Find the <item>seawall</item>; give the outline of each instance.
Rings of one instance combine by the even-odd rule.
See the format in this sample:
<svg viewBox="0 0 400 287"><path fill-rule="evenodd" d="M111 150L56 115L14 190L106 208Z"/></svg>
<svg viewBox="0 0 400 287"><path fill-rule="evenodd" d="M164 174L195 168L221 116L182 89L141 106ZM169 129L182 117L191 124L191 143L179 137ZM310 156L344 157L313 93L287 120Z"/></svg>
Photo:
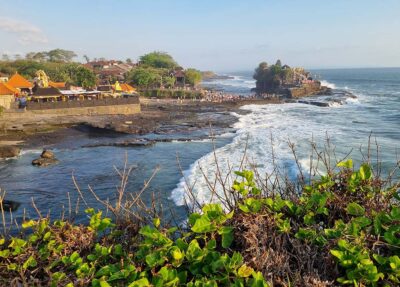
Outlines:
<svg viewBox="0 0 400 287"><path fill-rule="evenodd" d="M33 103L29 103L27 109L16 109L6 110L0 114L0 131L12 130L16 131L39 130L46 126L61 125L67 125L81 122L93 116L122 115L129 115L136 114L141 112L141 105L138 97L129 97L127 98L108 99L79 101L59 102Z"/></svg>

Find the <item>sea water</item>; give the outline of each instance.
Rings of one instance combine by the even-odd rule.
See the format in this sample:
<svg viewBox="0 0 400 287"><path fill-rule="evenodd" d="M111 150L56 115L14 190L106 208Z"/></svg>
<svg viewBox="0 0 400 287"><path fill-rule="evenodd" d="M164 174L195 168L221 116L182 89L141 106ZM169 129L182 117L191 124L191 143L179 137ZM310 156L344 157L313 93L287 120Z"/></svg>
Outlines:
<svg viewBox="0 0 400 287"><path fill-rule="evenodd" d="M292 103L245 106L241 109L250 110L248 114L237 114L238 121L235 125L237 133L230 143L199 159L184 173L188 176L181 180L171 195L177 205L183 204L189 186L200 202L206 202L218 200L213 191L221 193L223 188L221 183L232 178L224 176L231 171L242 169L243 157L245 153L251 168L255 165L261 177L272 173L276 166L292 179L296 179L300 172L306 174L310 169L310 165L316 165L310 159L313 142L321 152L329 142L331 146L329 152L334 153L337 161L346 157L351 158L359 165L372 152L372 159L381 161L382 174L388 174L399 160L400 142L400 68L390 68L386 69L352 69L330 70L313 70L314 77L321 80L322 84L333 89L333 95L318 95L306 99L306 103ZM231 79L217 81L221 87L232 92L242 93L252 79L250 73L238 73ZM317 106L309 103L326 103L325 107ZM293 154L293 143L298 161L297 164Z"/></svg>
<svg viewBox="0 0 400 287"><path fill-rule="evenodd" d="M209 189L221 190L221 184L215 174L218 169L223 179L232 171L239 170L245 151L248 161L255 165L261 176L270 173L275 163L294 179L300 172L288 143L294 143L301 170L305 173L309 170L311 142L322 148L328 136L339 158L349 154L358 165L362 160L360 149L366 154L369 137L379 144L379 158L382 162L382 170L387 172L399 161L400 135L400 68L386 69L313 70L314 76L335 90L333 95L307 98L308 101L328 103L326 107L302 103L293 103L243 106L249 113L236 113L237 121L235 127L213 140L198 140L190 142L162 142L150 147L103 147L83 148L82 146L99 142L116 140L97 135L83 134L49 147L53 150L60 161L57 165L41 168L31 166L31 161L40 155L41 149L25 150L19 158L0 162L0 187L6 191L6 198L20 202L21 206L13 215L14 219L21 220L25 210L28 217L38 217L32 205L32 198L43 216L49 212L55 218L64 211L69 216L69 210L74 211L79 195L72 180L74 176L88 206L99 208L103 207L89 192L88 184L102 200L115 201L119 178L115 168L122 170L126 158L133 170L129 180L127 191L139 191L155 169L160 169L142 196L148 202L153 192L166 209L171 209L178 221L185 216L184 201L189 186L200 203L215 199ZM230 93L251 94L250 90L254 85L251 72L227 73L233 78L215 81L213 85ZM75 217L78 222L88 218L82 211L86 204L80 199L79 204L80 213ZM177 138L191 135L168 135Z"/></svg>

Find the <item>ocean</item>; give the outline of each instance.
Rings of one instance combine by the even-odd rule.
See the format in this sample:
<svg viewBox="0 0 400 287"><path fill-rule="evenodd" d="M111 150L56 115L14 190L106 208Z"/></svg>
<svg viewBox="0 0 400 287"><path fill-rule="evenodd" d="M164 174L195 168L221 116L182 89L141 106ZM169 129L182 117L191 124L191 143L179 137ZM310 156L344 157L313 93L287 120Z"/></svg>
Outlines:
<svg viewBox="0 0 400 287"><path fill-rule="evenodd" d="M187 186L192 186L193 192L201 203L213 200L211 190L223 191L216 174L218 169L224 172L239 169L245 152L250 168L255 165L260 176L272 173L275 167L279 168L292 179L296 179L300 172L309 173L311 162L310 158L313 142L320 152L324 149L328 141L338 160L347 156L359 165L368 154L368 146L371 141L370 149L371 159L381 161L382 175L388 174L400 159L400 68L388 68L386 69L358 69L312 70L312 74L325 85L333 89L333 96L314 96L299 101L308 103L291 103L264 105L252 105L242 107L252 112L244 115L237 115L238 121L235 125L236 133L231 142L199 159L186 172L187 178L181 181L172 192L172 197L177 205L183 204ZM244 94L254 83L251 72L232 73L233 79L215 81L208 86L221 88L232 93ZM294 144L300 169L295 160L289 143ZM328 104L326 107L317 106L310 103ZM217 182L212 187L208 182Z"/></svg>
<svg viewBox="0 0 400 287"><path fill-rule="evenodd" d="M306 98L308 102L262 105L249 105L241 108L251 112L235 114L238 120L233 127L213 140L201 140L189 142L161 142L151 147L128 148L110 147L82 148L83 145L101 140L98 135L88 135L70 139L51 147L60 161L58 165L42 168L32 167L30 162L40 154L41 150L25 150L20 157L0 162L0 188L6 191L6 198L22 204L12 217L19 221L23 216L38 217L31 203L33 197L38 208L44 214L50 213L54 217L58 217L64 210L67 216L77 200L78 194L71 179L74 175L84 195L88 205L97 208L102 207L88 191L89 184L101 199L113 201L116 197L116 189L119 183L118 174L113 167L123 168L125 158L134 168L129 181L128 191L138 191L156 167L159 171L142 197L148 201L154 192L165 208L171 209L178 221L185 216L184 201L188 184L199 202L213 200L210 189L222 190L215 176L217 169L224 175L231 170L237 170L245 152L249 162L262 176L272 172L274 164L286 172L289 177L294 178L300 173L288 143L294 143L301 171L307 173L310 167L311 142L322 150L328 137L338 158L349 155L357 165L367 153L369 137L373 140L372 153L376 154L375 141L379 147L379 159L382 163L382 172L387 174L399 159L400 137L400 68L381 69L357 69L313 70L314 76L334 90L334 95ZM236 73L226 73L234 78L204 83L205 85L242 95L250 94L250 89L255 86L251 71ZM75 217L78 222L86 220L86 216L81 212ZM327 103L327 106L317 106L312 103ZM81 200L80 211L85 207ZM183 135L173 135L178 138Z"/></svg>

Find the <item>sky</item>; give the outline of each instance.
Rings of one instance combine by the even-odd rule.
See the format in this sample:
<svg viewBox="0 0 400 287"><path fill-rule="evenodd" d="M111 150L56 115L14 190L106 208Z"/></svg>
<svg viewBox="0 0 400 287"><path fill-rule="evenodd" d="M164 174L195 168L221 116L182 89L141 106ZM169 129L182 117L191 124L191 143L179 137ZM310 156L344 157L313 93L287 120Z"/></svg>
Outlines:
<svg viewBox="0 0 400 287"><path fill-rule="evenodd" d="M394 0L300 0L250 0L246 1L228 0L204 0L200 1L178 0L126 0L110 1L100 0L94 1L72 0L65 1L55 0L0 0L0 54L23 55L32 51L45 51L57 48L73 50L80 56L76 59L83 62L83 55L87 55L91 58L124 59L130 58L135 61L143 54L153 51L161 51L169 53L184 67L194 67L202 70L225 71L236 71L253 70L262 60L272 64L278 59L291 66L302 66L308 68L392 67L400 67L400 0Z"/></svg>

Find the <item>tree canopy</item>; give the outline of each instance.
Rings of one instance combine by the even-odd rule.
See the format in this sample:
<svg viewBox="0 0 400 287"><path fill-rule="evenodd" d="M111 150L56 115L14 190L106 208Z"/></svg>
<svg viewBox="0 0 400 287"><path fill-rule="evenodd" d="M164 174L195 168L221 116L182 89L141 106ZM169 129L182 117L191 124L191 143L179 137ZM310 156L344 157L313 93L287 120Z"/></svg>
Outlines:
<svg viewBox="0 0 400 287"><path fill-rule="evenodd" d="M193 86L197 86L202 80L202 73L198 70L191 68L190 68L185 71L185 79L186 83L187 83Z"/></svg>
<svg viewBox="0 0 400 287"><path fill-rule="evenodd" d="M157 68L175 69L178 65L177 63L173 58L173 57L168 54L164 52L151 52L140 57L139 63L142 65Z"/></svg>
<svg viewBox="0 0 400 287"><path fill-rule="evenodd" d="M78 55L74 52L69 50L59 49L54 49L54 50L38 52L30 52L26 54L25 59L30 60L41 62L49 61L50 62L71 62L73 58L74 58Z"/></svg>
<svg viewBox="0 0 400 287"><path fill-rule="evenodd" d="M139 67L130 71L127 76L127 79L135 85L144 88L148 88L153 87L159 85L161 78L160 76L155 69L149 67L145 68L143 67Z"/></svg>
<svg viewBox="0 0 400 287"><path fill-rule="evenodd" d="M96 75L90 70L78 63L69 63L47 62L37 62L33 60L16 60L14 61L0 62L0 72L11 75L16 72L29 79L35 79L37 70L43 70L52 81L60 81L69 83L73 85L81 86L85 88L90 88L95 86L96 82Z"/></svg>

